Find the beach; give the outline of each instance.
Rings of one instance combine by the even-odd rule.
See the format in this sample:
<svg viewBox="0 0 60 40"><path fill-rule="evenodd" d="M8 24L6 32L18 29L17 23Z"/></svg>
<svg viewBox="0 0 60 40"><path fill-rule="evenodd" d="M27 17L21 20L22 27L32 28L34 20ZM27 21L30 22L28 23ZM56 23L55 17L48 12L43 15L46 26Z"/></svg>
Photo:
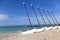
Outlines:
<svg viewBox="0 0 60 40"><path fill-rule="evenodd" d="M46 30L41 32L37 32L29 34L27 34L25 35L20 32L14 32L10 33L0 34L0 40L60 40L60 29L56 29L52 30Z"/></svg>

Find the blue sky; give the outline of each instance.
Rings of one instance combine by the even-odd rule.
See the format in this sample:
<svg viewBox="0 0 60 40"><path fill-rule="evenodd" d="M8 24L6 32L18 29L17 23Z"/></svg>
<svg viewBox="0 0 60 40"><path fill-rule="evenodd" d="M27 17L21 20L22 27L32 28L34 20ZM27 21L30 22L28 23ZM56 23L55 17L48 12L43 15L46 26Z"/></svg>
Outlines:
<svg viewBox="0 0 60 40"><path fill-rule="evenodd" d="M43 25L43 23L42 20L39 15L39 13L36 8L37 4L40 8L43 7L49 9L51 9L53 12L58 21L60 22L60 0L0 0L0 26L11 25L25 25L29 24L25 11L24 7L22 3L25 1L26 7L27 5L28 10L32 23L33 24L37 24L37 22L32 10L31 6L29 5L32 3L34 5L36 13L37 13L40 23L41 21ZM45 18L45 20L46 20L46 19ZM52 21L51 20L51 22L52 22Z"/></svg>

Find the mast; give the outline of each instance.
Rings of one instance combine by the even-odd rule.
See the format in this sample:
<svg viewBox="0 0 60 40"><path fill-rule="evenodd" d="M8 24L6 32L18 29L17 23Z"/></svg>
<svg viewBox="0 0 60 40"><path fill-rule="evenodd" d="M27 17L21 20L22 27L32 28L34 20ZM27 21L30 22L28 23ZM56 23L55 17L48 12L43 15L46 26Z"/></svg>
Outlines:
<svg viewBox="0 0 60 40"><path fill-rule="evenodd" d="M32 25L28 12L27 8L24 1L23 3L24 7L26 12L26 14L28 18L29 24L30 22L30 27L32 27Z"/></svg>
<svg viewBox="0 0 60 40"><path fill-rule="evenodd" d="M42 11L43 11L46 18L50 25L48 26L51 26L52 25L46 13L46 11L47 9L44 10L43 8Z"/></svg>
<svg viewBox="0 0 60 40"><path fill-rule="evenodd" d="M37 16L37 15L33 6L33 4L31 4L32 9L36 18L39 25L40 27L41 25Z"/></svg>
<svg viewBox="0 0 60 40"><path fill-rule="evenodd" d="M42 18L42 20L43 20L45 25L47 26L46 22L43 16L42 12L37 5L37 8Z"/></svg>
<svg viewBox="0 0 60 40"><path fill-rule="evenodd" d="M55 25L57 25L54 20L50 12L48 11L50 10L46 10L52 20Z"/></svg>
<svg viewBox="0 0 60 40"><path fill-rule="evenodd" d="M57 24L58 27L59 24L52 11L50 9L49 13L50 12Z"/></svg>

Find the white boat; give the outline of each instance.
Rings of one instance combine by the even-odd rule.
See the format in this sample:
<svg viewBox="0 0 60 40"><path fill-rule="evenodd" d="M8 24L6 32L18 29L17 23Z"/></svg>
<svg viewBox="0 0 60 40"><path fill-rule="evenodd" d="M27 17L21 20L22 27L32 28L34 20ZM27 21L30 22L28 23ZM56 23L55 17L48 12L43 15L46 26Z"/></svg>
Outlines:
<svg viewBox="0 0 60 40"><path fill-rule="evenodd" d="M45 29L46 30L52 30L53 27L52 26Z"/></svg>
<svg viewBox="0 0 60 40"><path fill-rule="evenodd" d="M54 28L53 26L53 29L57 29L58 27L59 26L55 26Z"/></svg>
<svg viewBox="0 0 60 40"><path fill-rule="evenodd" d="M34 33L37 29L33 29L31 30L26 31L24 32L20 32L23 34L30 34Z"/></svg>
<svg viewBox="0 0 60 40"><path fill-rule="evenodd" d="M44 31L44 28L40 28L42 29L38 29L34 32L40 32Z"/></svg>
<svg viewBox="0 0 60 40"><path fill-rule="evenodd" d="M45 29L48 27L43 27Z"/></svg>
<svg viewBox="0 0 60 40"><path fill-rule="evenodd" d="M47 27L43 27L45 28L38 29L34 32L40 32L44 31Z"/></svg>
<svg viewBox="0 0 60 40"><path fill-rule="evenodd" d="M60 28L60 26L56 26L59 28Z"/></svg>

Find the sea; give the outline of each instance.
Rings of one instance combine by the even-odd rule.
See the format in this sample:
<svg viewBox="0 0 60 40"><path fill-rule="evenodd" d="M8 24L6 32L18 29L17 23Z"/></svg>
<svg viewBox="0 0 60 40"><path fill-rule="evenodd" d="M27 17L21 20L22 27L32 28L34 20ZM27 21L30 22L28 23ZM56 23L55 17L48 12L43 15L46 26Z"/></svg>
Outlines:
<svg viewBox="0 0 60 40"><path fill-rule="evenodd" d="M13 32L21 31L19 32L23 31L30 30L33 28L42 28L42 26L34 25L34 27L30 27L25 25L24 26L18 25L20 26L0 26L0 33L4 33ZM43 27L45 27L44 24ZM48 24L48 26L49 26L49 25Z"/></svg>
<svg viewBox="0 0 60 40"><path fill-rule="evenodd" d="M4 33L13 32L21 31L28 30L30 29L26 26L0 26L0 33Z"/></svg>

